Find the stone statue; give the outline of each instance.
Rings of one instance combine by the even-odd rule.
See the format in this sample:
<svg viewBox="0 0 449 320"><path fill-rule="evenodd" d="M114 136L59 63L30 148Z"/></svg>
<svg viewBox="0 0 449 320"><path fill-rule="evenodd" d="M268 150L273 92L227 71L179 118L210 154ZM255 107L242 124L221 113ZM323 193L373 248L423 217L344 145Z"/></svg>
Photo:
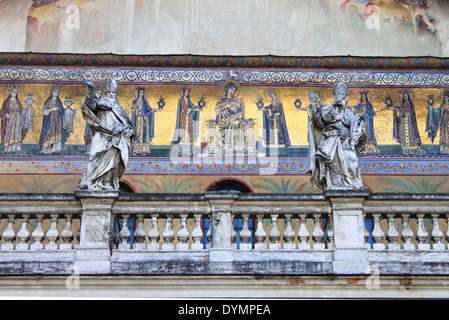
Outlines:
<svg viewBox="0 0 449 320"><path fill-rule="evenodd" d="M348 88L344 83L340 82L335 85L333 89L335 100L329 105L318 108L317 104L311 104L311 114L309 126L309 171L311 174L311 183L317 188L321 190L353 190L355 189L366 190L361 179L361 173L358 165L357 154L363 151L366 140L364 132L366 114L355 114L352 110L347 107L347 100Z"/></svg>
<svg viewBox="0 0 449 320"><path fill-rule="evenodd" d="M118 190L120 179L124 173L135 134L135 130L129 117L117 102L117 85L116 81L112 79L106 85L104 98L101 99L96 96L96 87L90 82L86 81L88 86L86 97L83 102L82 111L85 121L89 124L92 135L92 141L90 151L90 156L86 170L81 179L80 184L80 189L97 190Z"/></svg>

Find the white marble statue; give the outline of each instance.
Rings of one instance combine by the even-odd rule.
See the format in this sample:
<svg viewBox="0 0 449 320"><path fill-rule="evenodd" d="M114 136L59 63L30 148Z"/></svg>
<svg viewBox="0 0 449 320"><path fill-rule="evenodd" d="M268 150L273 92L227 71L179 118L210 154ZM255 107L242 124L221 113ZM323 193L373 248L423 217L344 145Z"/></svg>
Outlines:
<svg viewBox="0 0 449 320"><path fill-rule="evenodd" d="M135 130L129 117L117 102L117 84L115 80L110 80L106 85L104 98L100 99L95 96L96 87L90 82L86 82L88 86L86 97L83 103L82 110L83 116L85 120L89 125L92 133L92 140L89 161L86 170L81 179L80 184L80 189L97 190L119 190L119 182L124 173L135 134Z"/></svg>
<svg viewBox="0 0 449 320"><path fill-rule="evenodd" d="M335 100L329 105L318 108L317 104L311 103L311 114L309 126L309 170L311 174L311 181L314 186L321 190L327 190L366 189L363 184L360 170L358 164L357 154L363 150L366 139L363 129L365 125L365 114L356 114L350 109L346 107L347 101L348 88L344 83L340 82L335 85L333 89Z"/></svg>

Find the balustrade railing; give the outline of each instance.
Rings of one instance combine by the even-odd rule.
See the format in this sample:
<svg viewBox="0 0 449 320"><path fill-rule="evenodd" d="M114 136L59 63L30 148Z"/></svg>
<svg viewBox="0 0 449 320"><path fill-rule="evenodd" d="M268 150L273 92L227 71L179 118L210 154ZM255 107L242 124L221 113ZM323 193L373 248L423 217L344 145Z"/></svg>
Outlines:
<svg viewBox="0 0 449 320"><path fill-rule="evenodd" d="M449 194L420 195L370 194L361 196L356 194L251 195L192 194L184 195L120 195L112 193L102 199L101 194L87 194L85 198L69 195L0 195L0 274L11 272L11 263L36 263L39 253L46 257L47 265L40 267L39 272L52 269L55 261L63 261L67 265L75 263L91 272L91 266L101 266L102 273L117 267L120 273L126 271L126 264L136 261L148 272L158 270L157 262L171 260L190 261L180 268L181 272L189 271L190 263L202 270L224 271L214 262L221 261L234 261L234 266L241 265L257 272L263 272L262 264L258 267L257 261L270 261L277 264L289 261L290 270L303 267L300 262L315 263L316 270L330 270L329 261L336 261L334 272L354 272L353 267L359 265L358 272L364 272L367 264L378 263L384 272L401 270L400 261L418 263L422 260L430 263L425 272L436 265L443 271L449 258ZM411 251L416 254L416 261L412 260Z"/></svg>
<svg viewBox="0 0 449 320"><path fill-rule="evenodd" d="M204 227L204 220L211 218L207 215L199 214L161 214L155 213L149 214L142 213L138 214L119 214L115 215L115 219L120 221L121 228L117 232L118 243L115 247L120 250L146 250L150 251L165 250L200 250L205 249L207 245L204 240L207 232ZM134 220L133 230L129 230L129 220Z"/></svg>
<svg viewBox="0 0 449 320"><path fill-rule="evenodd" d="M79 243L80 219L79 215L69 214L7 214L2 216L0 227L1 233L0 250L73 250L75 245Z"/></svg>
<svg viewBox="0 0 449 320"><path fill-rule="evenodd" d="M368 244L368 248L374 250L444 250L448 248L448 235L447 230L449 214L431 213L432 214L416 213L375 213L365 215L365 220L373 220L372 228L365 229L365 238ZM369 237L373 240L368 242Z"/></svg>
<svg viewBox="0 0 449 320"><path fill-rule="evenodd" d="M288 213L282 214L274 213L272 214L245 214L233 215L234 224L232 242L234 248L245 250L316 250L331 249L333 245L333 236L332 223L329 217L332 215L299 213ZM235 222L241 222L242 228L240 229L234 228L239 224ZM255 227L249 229L250 222Z"/></svg>

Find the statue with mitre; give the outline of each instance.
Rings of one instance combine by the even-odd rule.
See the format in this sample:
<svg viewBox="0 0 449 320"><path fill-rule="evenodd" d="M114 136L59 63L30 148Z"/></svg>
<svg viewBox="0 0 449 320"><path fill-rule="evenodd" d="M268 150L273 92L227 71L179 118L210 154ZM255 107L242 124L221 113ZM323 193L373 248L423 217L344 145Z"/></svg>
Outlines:
<svg viewBox="0 0 449 320"><path fill-rule="evenodd" d="M361 173L358 164L357 154L364 150L366 139L364 131L366 114L355 114L351 109L347 107L347 100L348 88L343 82L339 82L334 86L333 91L335 99L330 105L318 107L318 104L311 104L311 114L309 126L309 171L311 174L311 181L312 185L321 190L366 190L361 178Z"/></svg>
<svg viewBox="0 0 449 320"><path fill-rule="evenodd" d="M89 162L79 184L81 189L96 190L119 190L119 182L125 171L134 137L135 131L131 120L122 107L118 104L117 97L117 90L118 86L116 80L112 79L107 82L104 94L104 98L99 98L96 94L96 88L91 82L86 81L88 87L82 108L82 113L85 120L89 125L92 134L92 138Z"/></svg>

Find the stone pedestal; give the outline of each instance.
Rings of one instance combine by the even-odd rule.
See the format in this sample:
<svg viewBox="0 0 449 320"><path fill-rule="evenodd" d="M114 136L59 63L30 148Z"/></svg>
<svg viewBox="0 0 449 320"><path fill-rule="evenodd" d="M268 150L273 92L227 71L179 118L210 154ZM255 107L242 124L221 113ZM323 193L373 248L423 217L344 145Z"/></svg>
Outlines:
<svg viewBox="0 0 449 320"><path fill-rule="evenodd" d="M369 272L369 268L368 253L364 238L364 230L363 205L365 198L369 197L369 191L351 191L353 190L343 191L326 191L325 195L330 201L332 208L334 231L334 254L333 271L337 274L364 274Z"/></svg>
<svg viewBox="0 0 449 320"><path fill-rule="evenodd" d="M232 240L233 224L231 212L232 205L234 201L239 195L236 193L225 193L214 192L205 194L206 199L209 201L212 213L211 221L212 235L210 250L210 260L220 262L218 261L227 262L232 261L232 253L233 249Z"/></svg>
<svg viewBox="0 0 449 320"><path fill-rule="evenodd" d="M80 242L75 251L75 265L78 267L81 274L106 274L110 272L110 239L113 228L112 213L112 207L115 200L119 195L119 191L88 191L80 190L74 193L80 199L82 206L82 212L80 236Z"/></svg>

